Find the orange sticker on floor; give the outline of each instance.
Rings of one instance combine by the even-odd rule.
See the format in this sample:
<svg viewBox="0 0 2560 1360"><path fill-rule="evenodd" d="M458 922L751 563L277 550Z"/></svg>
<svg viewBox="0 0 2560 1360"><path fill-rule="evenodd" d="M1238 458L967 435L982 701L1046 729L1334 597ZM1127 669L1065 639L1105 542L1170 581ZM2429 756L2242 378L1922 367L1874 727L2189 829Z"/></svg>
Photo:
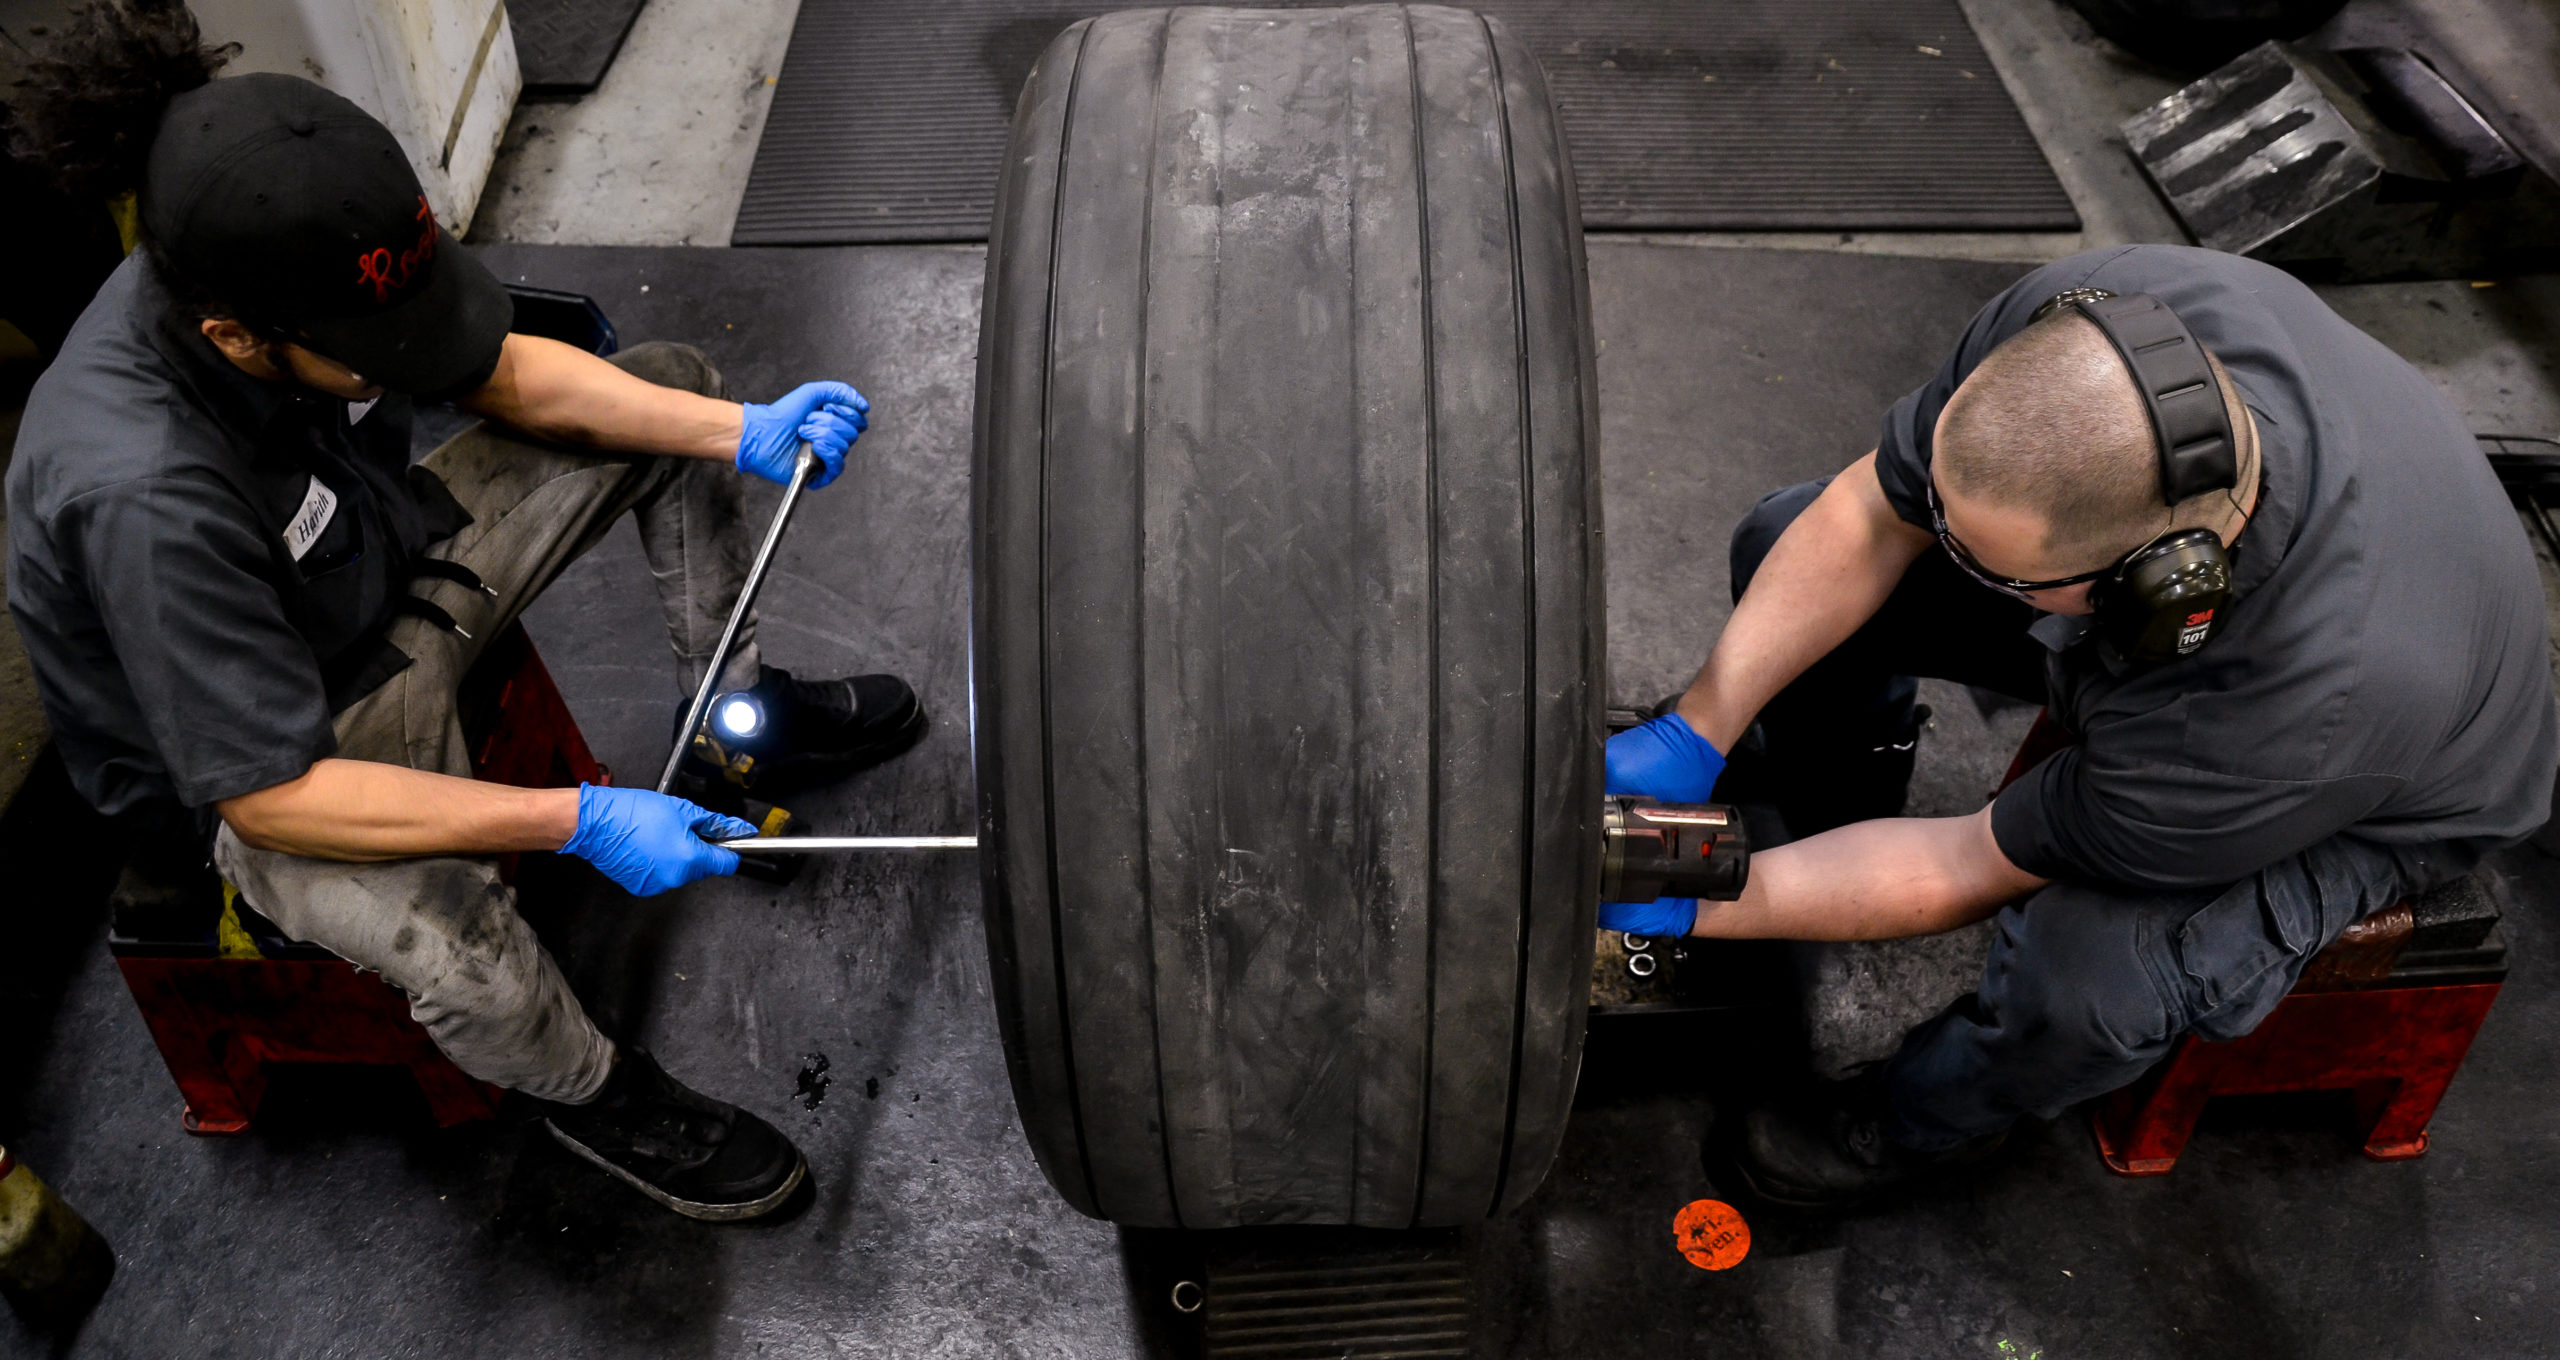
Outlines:
<svg viewBox="0 0 2560 1360"><path fill-rule="evenodd" d="M1700 1199L1683 1207L1674 1218L1674 1241L1682 1255L1697 1267L1707 1270L1724 1270L1742 1262L1750 1247L1749 1227L1737 1211L1721 1201Z"/></svg>

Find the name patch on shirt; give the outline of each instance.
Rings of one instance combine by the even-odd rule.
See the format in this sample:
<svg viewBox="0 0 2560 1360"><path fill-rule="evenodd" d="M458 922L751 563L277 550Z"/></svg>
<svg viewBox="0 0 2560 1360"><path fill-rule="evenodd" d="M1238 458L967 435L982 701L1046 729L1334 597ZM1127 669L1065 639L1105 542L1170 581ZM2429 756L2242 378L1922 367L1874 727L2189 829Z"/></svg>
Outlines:
<svg viewBox="0 0 2560 1360"><path fill-rule="evenodd" d="M285 529L283 536L293 560L299 562L317 542L332 520L339 503L338 497L315 475L299 508Z"/></svg>

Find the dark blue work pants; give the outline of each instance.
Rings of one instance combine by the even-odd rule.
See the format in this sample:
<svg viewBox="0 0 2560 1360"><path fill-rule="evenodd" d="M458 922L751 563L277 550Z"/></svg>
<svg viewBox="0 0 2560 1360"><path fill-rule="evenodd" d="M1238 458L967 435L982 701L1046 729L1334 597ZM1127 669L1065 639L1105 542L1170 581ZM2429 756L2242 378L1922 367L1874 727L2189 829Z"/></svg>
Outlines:
<svg viewBox="0 0 2560 1360"><path fill-rule="evenodd" d="M2399 861L2378 847L2339 836L2225 887L2169 892L2130 892L2059 882L2003 909L1977 991L1910 1032L1884 1072L1895 1140L1916 1150L1940 1150L2006 1127L2022 1114L2045 1117L2134 1081L2185 1032L2223 1041L2247 1034L2282 1000L2312 956L2363 915L2390 905L2404 889ZM1917 676L1943 678L2042 702L2045 648L2024 633L2033 611L1971 581L1934 549L1918 560L1874 619L1774 699L1759 718L1770 769L1809 786L1911 728ZM1765 496L1734 531L1730 564L1737 598L1778 537L1827 484L1814 481Z"/></svg>

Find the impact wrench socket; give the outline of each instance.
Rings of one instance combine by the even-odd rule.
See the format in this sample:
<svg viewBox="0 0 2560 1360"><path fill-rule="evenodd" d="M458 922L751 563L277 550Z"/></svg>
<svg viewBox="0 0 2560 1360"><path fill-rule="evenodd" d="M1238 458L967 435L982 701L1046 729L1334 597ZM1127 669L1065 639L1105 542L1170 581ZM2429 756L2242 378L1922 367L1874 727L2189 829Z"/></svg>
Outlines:
<svg viewBox="0 0 2560 1360"><path fill-rule="evenodd" d="M1604 842L1601 902L1647 902L1667 896L1729 901L1739 898L1748 880L1750 842L1738 809L1722 804L1670 804L1643 797L1612 796L1605 799L1603 825Z"/></svg>

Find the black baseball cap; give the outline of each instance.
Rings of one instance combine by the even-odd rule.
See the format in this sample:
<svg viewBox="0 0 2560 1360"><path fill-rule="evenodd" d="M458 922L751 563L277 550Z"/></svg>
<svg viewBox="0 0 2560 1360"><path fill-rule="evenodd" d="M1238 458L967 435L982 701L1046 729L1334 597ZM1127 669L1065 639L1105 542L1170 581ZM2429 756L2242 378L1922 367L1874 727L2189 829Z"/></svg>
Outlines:
<svg viewBox="0 0 2560 1360"><path fill-rule="evenodd" d="M512 320L512 301L496 277L441 230L404 151L387 128L348 100L297 76L260 73L219 79L174 98L160 121L138 197L143 232L172 267L254 327L290 338L393 391L440 394L482 377L493 367Z"/></svg>

